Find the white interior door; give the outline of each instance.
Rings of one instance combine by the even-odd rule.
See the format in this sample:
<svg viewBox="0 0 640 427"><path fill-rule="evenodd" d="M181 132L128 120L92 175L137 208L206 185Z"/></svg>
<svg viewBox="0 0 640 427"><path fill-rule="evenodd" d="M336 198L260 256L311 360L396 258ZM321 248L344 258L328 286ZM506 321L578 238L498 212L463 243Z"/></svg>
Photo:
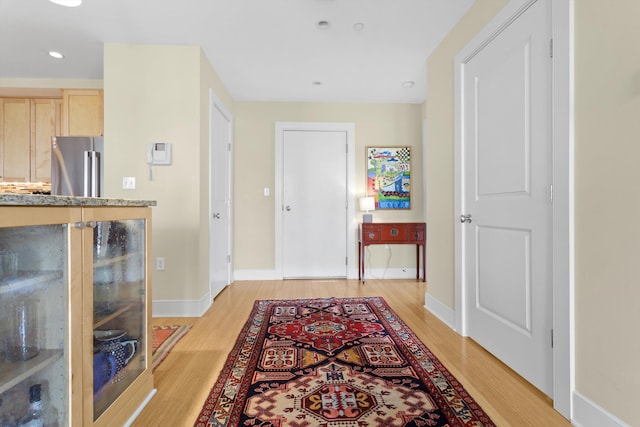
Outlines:
<svg viewBox="0 0 640 427"><path fill-rule="evenodd" d="M282 226L283 278L294 278L347 277L347 131L311 131L288 130L284 133L282 150L283 160L282 197L283 207Z"/></svg>
<svg viewBox="0 0 640 427"><path fill-rule="evenodd" d="M210 293L212 299L228 285L231 281L231 177L232 133L231 118L220 102L212 96L211 101L210 136L211 140L210 149L211 203L210 230Z"/></svg>
<svg viewBox="0 0 640 427"><path fill-rule="evenodd" d="M462 95L463 157L463 214L471 216L462 226L464 253L463 276L466 299L466 326L467 334L544 392L553 395L552 332L552 299L551 122L551 106L550 11L547 0L539 0L485 44L464 66Z"/></svg>

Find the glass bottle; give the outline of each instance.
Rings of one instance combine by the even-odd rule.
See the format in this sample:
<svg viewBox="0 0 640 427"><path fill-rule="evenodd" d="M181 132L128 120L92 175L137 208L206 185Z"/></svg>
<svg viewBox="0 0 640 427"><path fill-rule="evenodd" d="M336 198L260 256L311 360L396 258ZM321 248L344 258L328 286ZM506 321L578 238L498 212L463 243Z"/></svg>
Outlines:
<svg viewBox="0 0 640 427"><path fill-rule="evenodd" d="M44 427L44 407L41 398L41 384L35 384L30 387L29 392L29 406L27 414L20 420L19 427Z"/></svg>

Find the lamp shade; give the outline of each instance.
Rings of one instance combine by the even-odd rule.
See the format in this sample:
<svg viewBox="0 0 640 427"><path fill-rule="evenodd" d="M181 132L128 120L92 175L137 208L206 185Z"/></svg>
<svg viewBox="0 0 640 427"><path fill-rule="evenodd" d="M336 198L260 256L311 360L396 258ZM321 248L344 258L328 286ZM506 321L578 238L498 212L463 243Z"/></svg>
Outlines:
<svg viewBox="0 0 640 427"><path fill-rule="evenodd" d="M360 211L364 211L367 212L375 210L375 201L374 197L363 197L359 199L359 203Z"/></svg>

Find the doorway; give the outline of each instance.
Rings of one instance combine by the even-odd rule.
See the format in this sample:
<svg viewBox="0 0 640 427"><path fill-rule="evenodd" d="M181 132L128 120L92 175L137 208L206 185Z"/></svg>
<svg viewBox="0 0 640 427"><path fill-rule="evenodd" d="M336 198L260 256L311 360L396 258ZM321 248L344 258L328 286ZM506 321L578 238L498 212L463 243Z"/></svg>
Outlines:
<svg viewBox="0 0 640 427"><path fill-rule="evenodd" d="M349 123L276 123L276 165L275 202L276 278L306 278L355 277L355 253L354 162L354 125Z"/></svg>
<svg viewBox="0 0 640 427"><path fill-rule="evenodd" d="M469 335L469 304L478 305L478 298L469 299L472 286L478 289L477 283L469 283L470 277L467 273L470 258L478 255L467 250L466 245L480 245L469 240L467 235L480 232L475 226L481 223L483 218L474 218L473 214L462 224L460 214L466 214L467 193L479 194L478 188L468 188L465 146L465 91L467 64L511 26L517 25L520 17L542 5L546 10L546 22L550 23L551 33L546 42L546 54L551 62L551 68L547 72L553 83L548 91L549 105L546 112L551 119L551 155L547 165L551 173L551 183L548 188L548 197L552 202L550 212L551 223L549 267L546 272L549 278L552 307L547 313L551 318L551 330L545 340L550 346L553 338L550 395L553 399L555 408L567 418L571 418L571 403L574 387L573 275L574 263L572 245L573 218L572 213L573 188L572 180L573 134L572 94L573 16L572 2L567 0L556 1L542 0L512 0L503 9L455 58L456 141L455 148L456 190L455 203L456 224L455 231L456 294L455 301L455 328L463 335ZM513 243L518 236L521 244L528 240L521 231L521 236L495 234L495 239L485 241L490 244L513 237ZM529 296L520 293L520 301L528 301ZM520 252L532 247L527 243ZM524 318L525 329L531 327Z"/></svg>
<svg viewBox="0 0 640 427"><path fill-rule="evenodd" d="M210 258L209 271L209 285L211 302L232 280L231 262L232 230L232 198L231 194L232 182L232 173L231 169L233 140L232 129L232 117L217 97L210 90L210 181L209 254Z"/></svg>
<svg viewBox="0 0 640 427"><path fill-rule="evenodd" d="M462 93L463 165L463 214L468 216L462 226L465 263L462 267L466 289L466 330L472 338L546 394L552 395L551 333L552 329L551 268L551 59L548 53L548 42L550 38L549 6L546 0L538 0L478 50L465 62Z"/></svg>

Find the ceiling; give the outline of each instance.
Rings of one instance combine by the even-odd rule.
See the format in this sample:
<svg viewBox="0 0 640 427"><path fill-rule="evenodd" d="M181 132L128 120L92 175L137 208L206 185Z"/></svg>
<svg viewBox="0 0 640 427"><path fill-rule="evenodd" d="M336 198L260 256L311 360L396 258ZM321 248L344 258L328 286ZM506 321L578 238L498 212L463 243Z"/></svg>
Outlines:
<svg viewBox="0 0 640 427"><path fill-rule="evenodd" d="M71 8L55 5L47 0L0 0L0 78L103 79L103 43L120 43L200 46L233 98L239 100L336 102L379 102L422 103L426 94L426 59L475 0L84 0L82 6ZM48 56L50 50L60 51L66 57L59 61ZM328 29L317 28L318 21L328 21ZM414 87L403 87L405 81L415 81ZM356 23L365 25L360 31L353 28Z"/></svg>

